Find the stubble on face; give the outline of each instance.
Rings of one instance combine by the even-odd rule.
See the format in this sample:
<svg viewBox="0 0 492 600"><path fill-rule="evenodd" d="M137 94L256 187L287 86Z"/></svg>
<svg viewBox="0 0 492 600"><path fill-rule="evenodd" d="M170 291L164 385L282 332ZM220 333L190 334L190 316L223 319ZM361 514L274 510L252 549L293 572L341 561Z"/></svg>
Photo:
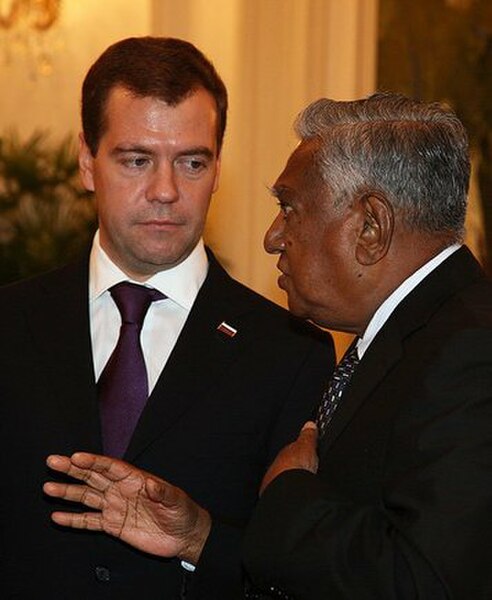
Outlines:
<svg viewBox="0 0 492 600"><path fill-rule="evenodd" d="M159 271L171 268L181 262L189 255L202 235L211 195L217 186L219 163L216 144L217 113L214 98L204 90L197 90L176 106L170 106L156 98L138 97L123 88L114 88L107 102L107 125L96 156L91 159L86 187L95 189L99 215L101 245L115 263L134 279L144 280Z"/></svg>

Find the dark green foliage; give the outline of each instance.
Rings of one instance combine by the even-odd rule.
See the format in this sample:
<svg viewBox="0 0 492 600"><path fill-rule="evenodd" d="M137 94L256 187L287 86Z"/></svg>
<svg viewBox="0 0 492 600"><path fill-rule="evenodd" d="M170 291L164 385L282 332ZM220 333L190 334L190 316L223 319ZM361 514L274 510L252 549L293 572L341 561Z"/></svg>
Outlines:
<svg viewBox="0 0 492 600"><path fill-rule="evenodd" d="M0 138L0 285L56 267L68 261L88 244L96 225L95 209L92 197L81 186L78 179L78 166L76 150L72 138L67 137L57 145L49 145L47 133L36 132L23 142L16 133L11 132Z"/></svg>
<svg viewBox="0 0 492 600"><path fill-rule="evenodd" d="M419 99L430 101L446 101L454 108L466 127L479 164L478 177L487 238L483 261L487 269L492 273L492 0L380 0L378 88L388 90L399 91Z"/></svg>

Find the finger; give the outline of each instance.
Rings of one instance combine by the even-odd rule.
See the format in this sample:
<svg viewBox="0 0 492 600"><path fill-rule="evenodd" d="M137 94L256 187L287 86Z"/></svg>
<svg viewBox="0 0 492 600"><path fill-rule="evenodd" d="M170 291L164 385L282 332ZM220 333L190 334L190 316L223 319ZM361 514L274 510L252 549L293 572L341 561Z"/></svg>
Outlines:
<svg viewBox="0 0 492 600"><path fill-rule="evenodd" d="M123 479L134 476L139 478L152 477L152 474L136 467L122 460L107 456L81 452L76 452L69 458L74 466L84 470L87 470L94 474L99 474L104 477L113 482L117 482Z"/></svg>
<svg viewBox="0 0 492 600"><path fill-rule="evenodd" d="M49 455L45 463L53 470L63 473L68 474L68 472L72 466L70 458L66 456L56 455Z"/></svg>
<svg viewBox="0 0 492 600"><path fill-rule="evenodd" d="M118 459L106 456L82 452L76 452L70 457L73 465L78 468L102 475L113 481L118 481L125 478L134 467L125 462Z"/></svg>
<svg viewBox="0 0 492 600"><path fill-rule="evenodd" d="M80 480L87 480L90 476L90 470L85 468L81 468L73 463L72 458L70 457L58 455L49 455L46 462L49 468L58 472L63 473Z"/></svg>
<svg viewBox="0 0 492 600"><path fill-rule="evenodd" d="M105 491L111 484L111 480L104 473L100 473L96 471L78 466L73 463L73 456L69 457L56 455L49 455L46 462L52 470L66 474L73 478L84 482L94 488L100 491ZM91 460L88 464L93 464ZM89 456L96 456L94 455L86 455Z"/></svg>
<svg viewBox="0 0 492 600"><path fill-rule="evenodd" d="M46 482L43 487L43 491L49 496L63 499L68 501L77 502L91 508L102 509L104 504L104 498L101 493L86 486L69 484L54 482Z"/></svg>
<svg viewBox="0 0 492 600"><path fill-rule="evenodd" d="M128 464L115 458L107 456L83 452L76 452L71 455L70 459L73 465L82 469L92 471L103 474L107 473L119 467L128 468Z"/></svg>
<svg viewBox="0 0 492 600"><path fill-rule="evenodd" d="M56 524L77 529L84 529L94 531L101 531L103 530L101 513L93 512L79 513L55 512L50 517Z"/></svg>

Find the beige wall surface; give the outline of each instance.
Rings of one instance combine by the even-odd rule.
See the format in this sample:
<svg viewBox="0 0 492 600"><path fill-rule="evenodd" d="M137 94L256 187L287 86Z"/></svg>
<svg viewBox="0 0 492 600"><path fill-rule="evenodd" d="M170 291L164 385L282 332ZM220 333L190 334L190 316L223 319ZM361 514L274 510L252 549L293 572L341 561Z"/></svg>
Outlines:
<svg viewBox="0 0 492 600"><path fill-rule="evenodd" d="M267 257L262 247L263 234L276 212L275 202L269 197L267 186L274 182L296 142L291 128L296 115L308 102L321 96L351 98L371 92L374 86L377 7L376 0L189 0L154 0L152 21L154 34L183 37L198 45L212 60L225 80L230 96L230 117L224 150L222 182L214 201L207 231L207 239L229 266L234 275L276 301L285 302L276 285L275 257Z"/></svg>
<svg viewBox="0 0 492 600"><path fill-rule="evenodd" d="M276 258L267 255L263 249L263 235L278 210L267 189L275 180L296 142L292 129L293 119L307 103L323 95L344 100L373 92L375 83L377 0L180 0L154 0L152 21L154 34L184 37L199 46L213 61L228 87L230 98L230 116L224 149L221 185L214 199L205 237L235 276L278 303L285 304L284 294L277 287ZM342 350L347 342L347 336L339 335L336 342Z"/></svg>
<svg viewBox="0 0 492 600"><path fill-rule="evenodd" d="M292 130L294 117L307 103L321 96L348 99L368 93L374 89L377 9L376 0L63 0L61 18L46 39L53 63L51 76L36 74L32 61L18 52L2 53L4 39L0 38L0 133L13 126L24 136L41 127L51 131L54 138L79 130L79 98L81 81L89 65L110 43L127 36L149 34L182 37L194 43L213 61L228 87L230 98L229 124L224 148L221 186L213 201L206 238L233 275L275 301L284 304L285 298L276 285L276 258L266 255L262 246L264 232L278 210L267 189L275 180L296 142Z"/></svg>
<svg viewBox="0 0 492 600"><path fill-rule="evenodd" d="M25 137L34 130L42 128L51 132L55 139L69 132L77 133L79 129L79 100L81 83L88 67L106 46L118 39L132 35L143 35L148 33L150 28L150 0L139 0L135 2L128 0L62 0L60 18L52 30L47 33L45 46L52 61L52 73L46 76L39 72L31 54L16 46L11 34L7 39L13 48L7 49L5 35L0 32L0 133L14 127ZM39 44L33 35L34 44Z"/></svg>

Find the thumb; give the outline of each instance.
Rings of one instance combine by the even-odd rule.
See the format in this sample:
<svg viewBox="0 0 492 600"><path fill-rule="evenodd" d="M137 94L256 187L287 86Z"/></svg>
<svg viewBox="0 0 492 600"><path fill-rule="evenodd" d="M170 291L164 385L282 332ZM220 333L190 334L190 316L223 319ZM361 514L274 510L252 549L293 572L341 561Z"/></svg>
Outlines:
<svg viewBox="0 0 492 600"><path fill-rule="evenodd" d="M316 424L312 421L307 421L303 426L301 430L299 435L299 439L315 443L317 442L318 434L318 429Z"/></svg>
<svg viewBox="0 0 492 600"><path fill-rule="evenodd" d="M315 422L313 421L307 421L303 426L301 430L302 431L309 430L313 430L317 431L317 426Z"/></svg>
<svg viewBox="0 0 492 600"><path fill-rule="evenodd" d="M176 504L178 499L178 488L170 484L163 480L153 477L148 477L145 481L145 489L150 499L154 502L158 502L170 507Z"/></svg>

